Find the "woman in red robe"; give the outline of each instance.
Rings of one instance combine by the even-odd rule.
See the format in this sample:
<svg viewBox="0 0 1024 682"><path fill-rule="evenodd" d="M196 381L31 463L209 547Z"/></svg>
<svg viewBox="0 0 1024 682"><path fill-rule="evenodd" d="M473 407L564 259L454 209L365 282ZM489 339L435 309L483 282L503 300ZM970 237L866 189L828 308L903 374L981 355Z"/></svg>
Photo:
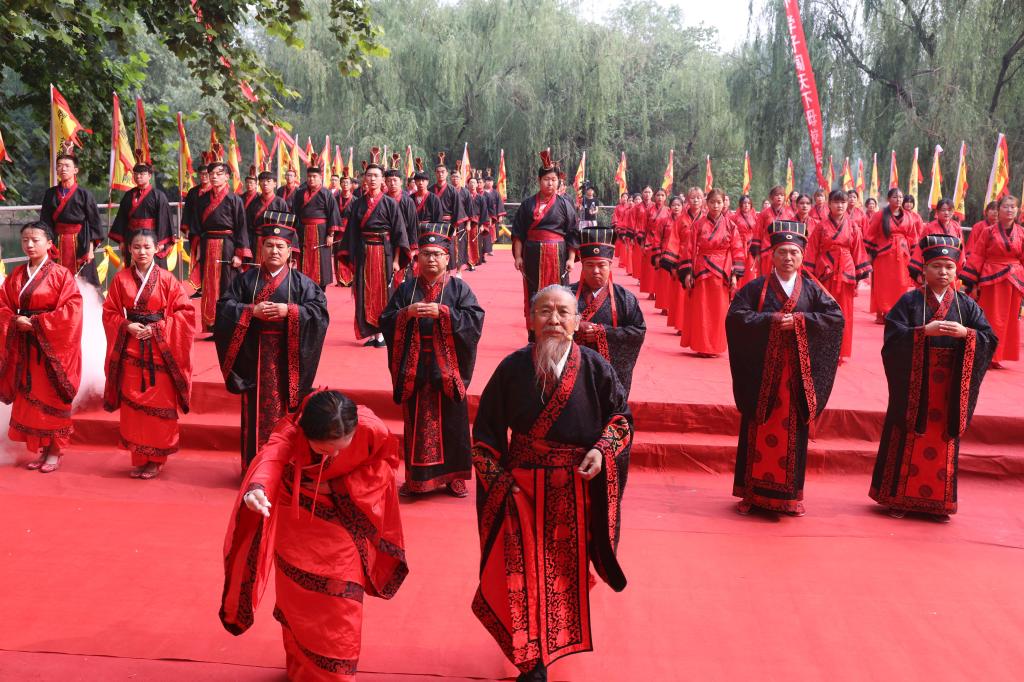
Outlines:
<svg viewBox="0 0 1024 682"><path fill-rule="evenodd" d="M978 301L999 341L991 362L994 368L1000 368L1002 360L1019 360L1021 339L1020 332L1020 317L1022 297L1024 290L1024 227L1017 223L1019 211L1019 200L1010 194L999 199L997 224L987 228L974 240L962 278L969 290L978 289Z"/></svg>
<svg viewBox="0 0 1024 682"><path fill-rule="evenodd" d="M189 409L192 369L192 350L196 329L196 311L181 283L169 272L157 266L154 261L156 250L155 235L146 229L133 233L131 240L131 266L117 273L111 283L103 308L103 321L107 342L104 408L109 411L119 410L121 443L131 454L133 478L152 479L158 475L168 456L179 450L178 412L187 413Z"/></svg>
<svg viewBox="0 0 1024 682"><path fill-rule="evenodd" d="M676 223L683 212L684 199L677 195L672 197L669 203L670 209L670 219L666 225L662 245L662 249L659 259L659 277L666 276L666 280L663 285L665 291L663 295L664 309L667 313L669 327L675 327L677 323L677 315L678 299L681 288L677 275L680 259L680 245L675 228Z"/></svg>
<svg viewBox="0 0 1024 682"><path fill-rule="evenodd" d="M876 322L883 325L885 315L900 297L913 286L909 271L912 247L919 241L920 219L902 209L903 194L897 187L888 191L888 205L873 215L863 236L864 244L872 261L873 278L872 283L872 307L876 314Z"/></svg>
<svg viewBox="0 0 1024 682"><path fill-rule="evenodd" d="M838 303L843 313L845 326L841 350L841 358L851 357L852 352L853 320L853 303L854 293L859 282L870 274L872 270L861 237L857 232L852 220L846 215L847 197L842 190L834 190L829 196L829 217L818 226L809 240L803 266L814 275Z"/></svg>
<svg viewBox="0 0 1024 682"><path fill-rule="evenodd" d="M665 223L671 220L670 210L666 204L667 194L664 189L659 189L654 195L653 209L651 210L645 227L644 254L640 276L640 290L649 294L649 299L656 299L658 283L656 264L660 256L661 242L661 236Z"/></svg>
<svg viewBox="0 0 1024 682"><path fill-rule="evenodd" d="M744 275L740 282L741 287L758 277L757 259L753 258L748 252L756 224L757 217L752 207L752 199L747 195L742 195L739 199L737 209L732 217L742 240L745 257L744 262Z"/></svg>
<svg viewBox="0 0 1024 682"><path fill-rule="evenodd" d="M691 270L691 264L684 260L693 238L693 225L704 215L705 205L704 191L697 187L692 187L687 190L686 207L673 225L674 239L678 246L680 257L679 267L676 272L679 290L677 295L674 319L674 324L681 337L680 344L684 349L690 346L690 335L689 306L692 299L692 292L684 287L686 271Z"/></svg>
<svg viewBox="0 0 1024 682"><path fill-rule="evenodd" d="M792 220L795 215L795 209L791 208L799 197L799 193L794 192L790 194L790 201L786 206L786 192L782 186L775 186L770 190L769 199L769 206L763 209L758 215L753 237L749 247L749 251L753 257L759 261L759 271L761 275L770 274L772 266L772 255L768 247L769 239L769 229L774 221L785 220Z"/></svg>
<svg viewBox="0 0 1024 682"><path fill-rule="evenodd" d="M922 246L927 236L932 235L954 236L959 244L963 244L963 238L962 229L959 223L953 219L954 205L952 199L944 198L937 203L934 213L935 219L922 226L917 239L913 246L911 259L909 263L909 273L914 282L923 283L923 269ZM965 252L961 252L957 265L958 272L962 272L966 256ZM906 211L907 202L903 204Z"/></svg>
<svg viewBox="0 0 1024 682"><path fill-rule="evenodd" d="M723 214L724 196L720 190L714 189L706 197L707 214L699 218L692 226L692 237L684 252L684 286L692 292L688 308L689 346L701 357L715 357L727 350L725 320L732 296L743 273L744 256L742 239L732 221Z"/></svg>
<svg viewBox="0 0 1024 682"><path fill-rule="evenodd" d="M818 218L814 214L812 206L813 202L810 196L801 194L796 203L796 213L794 220L805 225L807 229L808 241L813 235L819 222Z"/></svg>
<svg viewBox="0 0 1024 682"><path fill-rule="evenodd" d="M72 432L71 407L79 386L81 371L82 299L72 272L47 257L53 241L53 235L46 223L34 222L21 227L21 243L29 263L17 267L0 288L0 379L0 400L6 404L13 404L8 435L10 440L25 443L29 451L37 456L26 467L46 473L57 471Z"/></svg>
<svg viewBox="0 0 1024 682"><path fill-rule="evenodd" d="M997 201L990 201L986 207L983 220L979 221L973 225L966 239L964 249L964 256L971 251L974 245L976 238L983 233L985 228L996 224L998 217L998 205Z"/></svg>
<svg viewBox="0 0 1024 682"><path fill-rule="evenodd" d="M631 205L629 192L623 192L620 196L618 203L613 211L612 220L612 225L616 235L616 257L619 263L619 267L623 267L629 270L629 244L630 236L629 216Z"/></svg>
<svg viewBox="0 0 1024 682"><path fill-rule="evenodd" d="M284 417L248 470L237 498L225 541L225 584L219 618L227 631L238 636L254 623L254 614L273 569L276 591L274 617L282 626L288 678L292 680L355 682L360 648L364 594L389 599L395 595L408 573L400 518L395 471L398 465L397 445L384 423L366 407L358 407L340 392L327 390L308 395L297 413Z"/></svg>
<svg viewBox="0 0 1024 682"><path fill-rule="evenodd" d="M646 186L642 191L640 201L634 204L631 211L632 223L634 238L632 253L632 268L631 275L642 282L642 278L645 246L645 241L648 222L655 208L652 198L654 193L650 186ZM650 292L641 288L641 294Z"/></svg>

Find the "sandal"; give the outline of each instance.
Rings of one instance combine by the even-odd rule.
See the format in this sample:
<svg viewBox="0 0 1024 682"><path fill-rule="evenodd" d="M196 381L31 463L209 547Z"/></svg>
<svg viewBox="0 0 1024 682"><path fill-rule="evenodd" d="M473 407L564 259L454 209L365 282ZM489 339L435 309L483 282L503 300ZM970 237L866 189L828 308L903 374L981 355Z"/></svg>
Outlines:
<svg viewBox="0 0 1024 682"><path fill-rule="evenodd" d="M787 512L788 515L794 517L801 517L806 515L806 511L802 503L798 502L793 510Z"/></svg>
<svg viewBox="0 0 1024 682"><path fill-rule="evenodd" d="M448 483L447 487L449 494L457 498L464 498L468 496L468 491L465 482L459 478Z"/></svg>
<svg viewBox="0 0 1024 682"><path fill-rule="evenodd" d="M891 507L887 511L889 516L895 519L901 519L906 517L906 511L902 510Z"/></svg>
<svg viewBox="0 0 1024 682"><path fill-rule="evenodd" d="M159 475L162 468L159 464L155 469L144 468L139 474L138 478L144 480L150 480L155 478Z"/></svg>
<svg viewBox="0 0 1024 682"><path fill-rule="evenodd" d="M129 472L129 476L134 479L139 479L145 468L144 466L139 466L134 468Z"/></svg>
<svg viewBox="0 0 1024 682"><path fill-rule="evenodd" d="M42 453L37 459L29 462L25 465L26 469L31 470L39 470L45 463L47 455Z"/></svg>
<svg viewBox="0 0 1024 682"><path fill-rule="evenodd" d="M61 462L63 455L57 455L57 460L52 463L43 463L39 468L40 473L49 473L56 472L60 468Z"/></svg>
<svg viewBox="0 0 1024 682"><path fill-rule="evenodd" d="M740 515L748 515L751 513L753 506L750 502L745 501L741 501L737 503L736 510Z"/></svg>

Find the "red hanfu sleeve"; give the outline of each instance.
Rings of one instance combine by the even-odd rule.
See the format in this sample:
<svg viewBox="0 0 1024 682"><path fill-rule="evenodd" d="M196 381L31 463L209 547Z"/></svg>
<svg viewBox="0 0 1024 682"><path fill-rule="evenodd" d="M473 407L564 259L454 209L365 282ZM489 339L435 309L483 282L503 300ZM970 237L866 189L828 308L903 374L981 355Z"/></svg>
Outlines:
<svg viewBox="0 0 1024 682"><path fill-rule="evenodd" d="M63 267L55 265L51 271L47 280L34 295L33 301L37 301L43 293L43 286L50 290L50 302L54 302L54 310L33 315L31 319L33 330L40 347L43 351L48 368L48 375L55 383L54 388L60 397L70 404L77 393L81 376L81 339L83 322L82 307L82 298L72 273Z"/></svg>
<svg viewBox="0 0 1024 682"><path fill-rule="evenodd" d="M102 310L102 320L106 338L106 355L104 364L106 380L104 395L104 408L109 411L115 411L120 405L120 374L124 348L128 334L127 329L128 321L124 313L126 306L125 299L126 295L124 285L125 277L131 277L129 270L121 270L112 280Z"/></svg>
<svg viewBox="0 0 1024 682"><path fill-rule="evenodd" d="M16 283L22 279L18 275L24 270L24 266L20 266L5 280L0 288L0 401L9 404L14 400L14 381L16 361L12 353L16 331L14 320L16 316L18 292Z"/></svg>
<svg viewBox="0 0 1024 682"><path fill-rule="evenodd" d="M153 338L174 385L179 407L185 413L189 412L192 377L192 349L197 326L197 314L182 284L170 273L159 269L161 280L160 285L164 299L164 319L151 324Z"/></svg>

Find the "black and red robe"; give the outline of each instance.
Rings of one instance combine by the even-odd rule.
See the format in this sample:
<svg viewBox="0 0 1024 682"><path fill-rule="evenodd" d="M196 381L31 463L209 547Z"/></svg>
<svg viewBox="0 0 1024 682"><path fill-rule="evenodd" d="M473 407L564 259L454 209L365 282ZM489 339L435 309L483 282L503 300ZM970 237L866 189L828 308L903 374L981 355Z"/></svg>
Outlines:
<svg viewBox="0 0 1024 682"><path fill-rule="evenodd" d="M200 257L199 266L202 271L201 323L204 331L213 331L218 299L227 291L238 272L229 262L237 255L242 261L253 258L249 243L244 206L241 199L226 186L219 192L213 190L199 196L195 204L192 223L201 240L199 251Z"/></svg>
<svg viewBox="0 0 1024 682"><path fill-rule="evenodd" d="M447 182L443 185L435 183L429 190L439 201L441 214L439 222L445 222L457 225L464 223L468 220L468 216L465 211L465 208L458 190L456 187Z"/></svg>
<svg viewBox="0 0 1024 682"><path fill-rule="evenodd" d="M526 198L517 210L512 227L512 241L522 243L524 290L524 313L529 318L529 303L535 293L549 285L558 284L565 286L569 284L566 268L569 250L578 250L580 243L577 211L569 198L555 194L541 207L538 195Z"/></svg>
<svg viewBox="0 0 1024 682"><path fill-rule="evenodd" d="M341 232L335 238L332 248L334 263L334 273L335 283L348 288L352 285L354 278L352 269L345 259L346 236L348 221L347 216L349 207L355 198L354 194L345 198L340 191L335 195L341 217Z"/></svg>
<svg viewBox="0 0 1024 682"><path fill-rule="evenodd" d="M490 241L485 243L484 254L489 256L493 250L493 244L498 240L498 226L500 222L507 214L503 200L497 189L491 189L484 192L486 198L489 220L488 229L490 236Z"/></svg>
<svg viewBox="0 0 1024 682"><path fill-rule="evenodd" d="M466 392L473 375L477 347L483 327L484 314L468 284L462 280L445 275L431 286L419 278L405 281L397 287L379 321L389 350L394 401L402 405L404 421L404 448L406 483L411 492L422 493L438 489L455 480L470 480L472 467L468 407ZM438 303L441 316L437 319L412 317L407 310L411 304L420 303Z"/></svg>
<svg viewBox="0 0 1024 682"><path fill-rule="evenodd" d="M398 253L400 269L408 262L410 249L402 215L397 202L382 192L375 197L360 196L349 205L343 255L354 271L355 321L355 332L357 340L378 334L380 330L380 316L387 304L392 290L394 256Z"/></svg>
<svg viewBox="0 0 1024 682"><path fill-rule="evenodd" d="M144 188L136 187L126 192L122 198L117 213L109 231L109 238L119 244L125 266L130 265L130 248L131 237L135 232L145 229L155 233L157 253L156 262L162 267L166 267L166 256L174 241L169 204L165 193L151 184Z"/></svg>
<svg viewBox="0 0 1024 682"><path fill-rule="evenodd" d="M326 246L327 236L339 240L343 231L342 217L337 202L329 189L322 187L313 193L308 187L294 193L291 199L291 211L296 215L297 223L296 228L300 237L300 248L299 261L302 272L324 289L331 283L333 274L331 249Z"/></svg>
<svg viewBox="0 0 1024 682"><path fill-rule="evenodd" d="M39 219L53 230L55 237L55 260L66 268L94 286L99 287L99 281L94 262L89 261L89 246L98 246L105 236L96 201L92 194L85 188L75 184L70 189L59 185L48 189L44 195L40 210Z"/></svg>
<svg viewBox="0 0 1024 682"><path fill-rule="evenodd" d="M329 322L325 295L318 285L297 270L285 264L275 278L263 267L251 269L235 278L218 302L214 335L219 359L227 390L242 396L241 413L241 457L243 471L256 455L281 417L287 412L296 410L302 396L312 388ZM253 316L254 304L266 301L288 304L287 319L279 321L262 321Z"/></svg>
<svg viewBox="0 0 1024 682"><path fill-rule="evenodd" d="M627 582L615 556L621 525L621 502L627 476L629 452L632 440L632 419L623 389L612 368L596 351L573 344L558 383L544 396L536 381L531 345L510 354L499 365L483 391L473 429L473 460L477 475L477 510L481 549L480 582L471 607L511 662L524 672L567 655L592 650L589 591L594 582L588 566L592 563L597 574L616 591L623 590ZM602 472L588 483L576 470L592 447L603 452Z"/></svg>
<svg viewBox="0 0 1024 682"><path fill-rule="evenodd" d="M436 223L443 222L442 204L436 195L428 189L425 194L421 196L416 192L410 195L416 209L417 223Z"/></svg>
<svg viewBox="0 0 1024 682"><path fill-rule="evenodd" d="M472 215L474 225L469 234L469 262L475 265L482 262L483 255L490 252L491 237L490 226L490 215L487 200L483 192L478 192L472 195L473 208Z"/></svg>
<svg viewBox="0 0 1024 682"><path fill-rule="evenodd" d="M775 273L754 280L737 291L725 320L734 398L741 417L733 494L758 507L781 512L794 512L802 499L810 423L820 415L830 395L838 365L844 321L839 304L810 276L802 273L797 277L792 295L787 297ZM782 315L794 314L795 330L781 330Z"/></svg>
<svg viewBox="0 0 1024 682"><path fill-rule="evenodd" d="M869 495L879 503L898 510L952 515L957 509L957 477L959 441L969 424L977 402L980 387L998 341L981 308L966 294L948 288L940 304L931 291L921 288L904 294L887 313L884 341L881 352L889 389L889 402ZM963 339L945 336L925 336L924 325L938 319L958 322L968 328L968 336Z"/></svg>
<svg viewBox="0 0 1024 682"><path fill-rule="evenodd" d="M610 282L595 295L583 282L576 282L570 287L577 298L582 321L597 325L597 342L584 344L599 352L612 366L628 397L631 388L632 376L646 333L645 321L639 303L634 295L622 286Z"/></svg>

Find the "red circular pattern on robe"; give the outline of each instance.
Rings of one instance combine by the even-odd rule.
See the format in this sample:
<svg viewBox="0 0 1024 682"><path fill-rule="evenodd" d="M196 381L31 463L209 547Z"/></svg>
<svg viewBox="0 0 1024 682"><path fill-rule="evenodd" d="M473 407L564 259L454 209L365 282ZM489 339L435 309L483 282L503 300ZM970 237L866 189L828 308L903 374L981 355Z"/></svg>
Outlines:
<svg viewBox="0 0 1024 682"><path fill-rule="evenodd" d="M936 471L936 475L939 481L945 482L947 478L947 471L943 468Z"/></svg>
<svg viewBox="0 0 1024 682"><path fill-rule="evenodd" d="M946 372L942 369L936 369L932 371L931 380L938 383L944 383L947 378Z"/></svg>
<svg viewBox="0 0 1024 682"><path fill-rule="evenodd" d="M790 427L790 419L789 417L785 417L781 420L781 424L782 428L788 431Z"/></svg>
<svg viewBox="0 0 1024 682"><path fill-rule="evenodd" d="M779 467L783 469L788 469L788 460L787 456L781 456L777 462Z"/></svg>
<svg viewBox="0 0 1024 682"><path fill-rule="evenodd" d="M908 465L908 472L909 476L917 476L920 472L919 467L912 463Z"/></svg>
<svg viewBox="0 0 1024 682"><path fill-rule="evenodd" d="M763 475L763 480L770 483L775 482L775 477L773 473L771 472L765 472Z"/></svg>
<svg viewBox="0 0 1024 682"><path fill-rule="evenodd" d="M930 409L928 413L928 420L930 421L937 422L942 420L943 416L942 412L938 409Z"/></svg>
<svg viewBox="0 0 1024 682"><path fill-rule="evenodd" d="M938 456L938 451L933 447L927 447L923 450L922 454L925 459L931 461L935 460Z"/></svg>
<svg viewBox="0 0 1024 682"><path fill-rule="evenodd" d="M761 462L763 459L763 455L760 450L755 450L754 454L753 455L753 461L756 462Z"/></svg>
<svg viewBox="0 0 1024 682"><path fill-rule="evenodd" d="M920 496L924 498L928 498L932 497L933 491L932 486L924 485L919 486L919 492Z"/></svg>
<svg viewBox="0 0 1024 682"><path fill-rule="evenodd" d="M764 440L765 444L769 447L774 448L778 447L779 443L778 437L774 434L767 434Z"/></svg>

